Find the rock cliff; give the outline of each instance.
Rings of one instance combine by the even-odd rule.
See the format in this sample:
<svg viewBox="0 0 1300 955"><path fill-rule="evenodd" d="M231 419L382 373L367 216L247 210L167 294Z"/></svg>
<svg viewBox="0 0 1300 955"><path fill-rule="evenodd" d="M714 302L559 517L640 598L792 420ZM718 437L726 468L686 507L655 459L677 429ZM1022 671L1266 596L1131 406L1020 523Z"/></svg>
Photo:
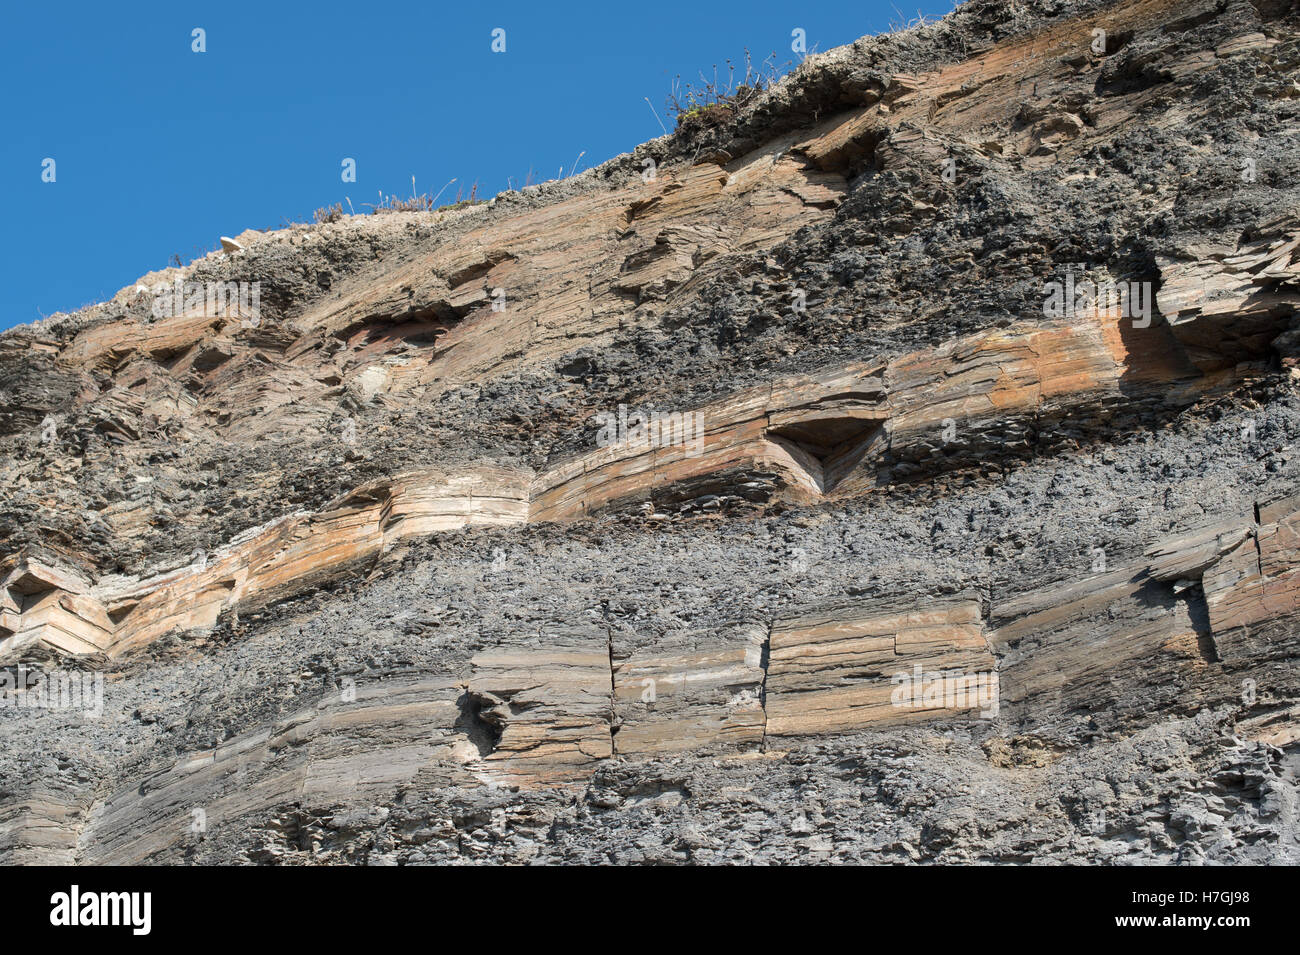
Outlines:
<svg viewBox="0 0 1300 955"><path fill-rule="evenodd" d="M1300 862L1300 153L1300 15L1282 0L969 1L940 21L816 55L744 106L686 115L674 132L581 175L449 210L376 214L241 236L192 264L143 276L108 302L0 334L0 727L0 860L28 862Z"/></svg>

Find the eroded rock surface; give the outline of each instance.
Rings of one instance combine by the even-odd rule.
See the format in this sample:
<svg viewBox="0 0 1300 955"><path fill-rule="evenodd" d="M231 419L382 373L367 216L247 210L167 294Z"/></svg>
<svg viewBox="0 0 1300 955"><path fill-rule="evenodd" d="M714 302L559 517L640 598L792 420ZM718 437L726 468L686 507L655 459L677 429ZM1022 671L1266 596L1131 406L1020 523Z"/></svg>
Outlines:
<svg viewBox="0 0 1300 955"><path fill-rule="evenodd" d="M238 237L191 265L145 276L107 303L0 334L0 665L4 673L0 857L9 862L1273 862L1300 862L1297 794L1300 736L1300 177L1300 21L1286 3L1154 0L1072 4L972 0L938 23L816 55L745 109L687 118L675 132L579 176L452 211L375 215Z"/></svg>

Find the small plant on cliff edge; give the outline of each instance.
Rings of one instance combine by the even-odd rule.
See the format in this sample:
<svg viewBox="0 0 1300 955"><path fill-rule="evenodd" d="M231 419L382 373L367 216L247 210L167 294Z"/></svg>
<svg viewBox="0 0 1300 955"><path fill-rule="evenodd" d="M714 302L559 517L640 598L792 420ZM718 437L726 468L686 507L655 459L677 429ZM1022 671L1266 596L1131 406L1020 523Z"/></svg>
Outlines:
<svg viewBox="0 0 1300 955"><path fill-rule="evenodd" d="M399 212L413 212L432 211L436 208L436 201L443 191L457 179L450 179L436 195L420 194L416 192L415 177L411 176L413 194L408 198L401 198L394 194L386 196L380 189L379 194L379 202L375 204L363 203L363 205L371 209L372 214Z"/></svg>
<svg viewBox="0 0 1300 955"><path fill-rule="evenodd" d="M942 18L924 15L918 8L916 17L909 21L903 13L895 6L891 4L897 17L890 17L889 33L901 33L915 28L926 27L938 22ZM954 3L953 10L960 4Z"/></svg>
<svg viewBox="0 0 1300 955"><path fill-rule="evenodd" d="M341 203L337 203L332 206L329 206L316 209L313 216L314 222L318 224L334 222L343 218L344 214L343 208Z"/></svg>
<svg viewBox="0 0 1300 955"><path fill-rule="evenodd" d="M726 60L726 76L720 78L715 63L711 79L700 72L698 85L689 80L683 82L680 74L674 79L672 89L666 100L667 111L676 119L678 126L693 122L714 126L727 122L765 90L779 81L792 66L792 60L780 65L776 61L776 52L771 53L757 68L752 64L750 50L744 49L744 75L737 80L737 68L730 59Z"/></svg>

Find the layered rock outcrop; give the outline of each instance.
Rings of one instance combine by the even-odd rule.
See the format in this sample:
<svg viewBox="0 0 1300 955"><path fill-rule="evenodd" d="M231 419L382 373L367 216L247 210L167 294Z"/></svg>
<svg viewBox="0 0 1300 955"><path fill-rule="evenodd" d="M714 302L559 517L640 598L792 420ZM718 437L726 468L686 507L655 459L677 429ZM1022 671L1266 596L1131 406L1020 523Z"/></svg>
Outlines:
<svg viewBox="0 0 1300 955"><path fill-rule="evenodd" d="M0 856L11 862L1300 861L1295 747L1300 743L1300 478L1294 446L1300 427L1300 167L1291 146L1300 123L1300 23L1286 4L1152 0L1060 5L972 0L938 23L817 55L742 110L685 119L675 132L580 176L455 210L377 215L242 236L225 251L135 282L108 303L0 334L0 657L6 754L0 762Z"/></svg>

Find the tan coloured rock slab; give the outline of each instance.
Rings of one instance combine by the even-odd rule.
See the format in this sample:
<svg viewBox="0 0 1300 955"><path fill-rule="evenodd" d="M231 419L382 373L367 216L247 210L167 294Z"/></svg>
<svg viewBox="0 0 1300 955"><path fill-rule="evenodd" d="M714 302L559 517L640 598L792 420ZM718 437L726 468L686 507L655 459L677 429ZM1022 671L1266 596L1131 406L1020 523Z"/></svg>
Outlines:
<svg viewBox="0 0 1300 955"><path fill-rule="evenodd" d="M851 602L795 617L778 619L772 628L766 689L767 737L774 738L842 732L945 715L967 714L981 709L997 714L996 664L984 636L979 601L968 595L923 602L899 600L889 606L877 601Z"/></svg>
<svg viewBox="0 0 1300 955"><path fill-rule="evenodd" d="M662 646L648 652L637 652L616 663L614 671L615 749L620 756L678 752L708 748L755 747L763 741L765 717L762 701L766 626L737 626L727 633L694 634L685 647Z"/></svg>
<svg viewBox="0 0 1300 955"><path fill-rule="evenodd" d="M213 749L187 755L137 783L108 794L89 811L78 838L85 860L141 861L169 845L196 841L210 830L252 812L293 802L309 808L369 804L370 799L385 798L423 771L437 766L448 783L475 784L472 766L479 758L478 750L458 728L460 685L451 678L426 677L343 686L314 706L287 715L274 725L236 736Z"/></svg>
<svg viewBox="0 0 1300 955"><path fill-rule="evenodd" d="M611 728L612 686L607 633L564 629L543 634L538 648L486 651L472 659L473 673L466 689L477 708L476 720L488 726L497 738L483 763L487 778L502 784L548 785L566 783L589 773L594 762L613 756Z"/></svg>

